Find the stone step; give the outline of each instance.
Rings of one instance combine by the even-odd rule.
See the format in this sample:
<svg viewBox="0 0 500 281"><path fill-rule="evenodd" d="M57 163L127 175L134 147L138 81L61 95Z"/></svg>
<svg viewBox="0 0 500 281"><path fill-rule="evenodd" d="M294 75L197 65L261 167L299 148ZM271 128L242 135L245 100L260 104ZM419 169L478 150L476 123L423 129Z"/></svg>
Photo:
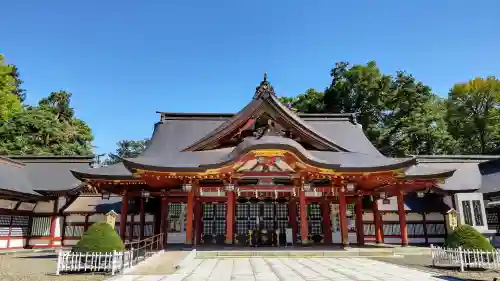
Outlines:
<svg viewBox="0 0 500 281"><path fill-rule="evenodd" d="M356 250L349 249L345 250L339 250L325 251L317 250L313 251L303 250L291 250L263 251L236 251L238 250L230 251L226 250L216 251L196 251L196 258L200 258L204 259L209 258L235 258L264 257L315 257L386 257L395 255L393 249L378 249L374 250L368 249L364 250L354 249Z"/></svg>

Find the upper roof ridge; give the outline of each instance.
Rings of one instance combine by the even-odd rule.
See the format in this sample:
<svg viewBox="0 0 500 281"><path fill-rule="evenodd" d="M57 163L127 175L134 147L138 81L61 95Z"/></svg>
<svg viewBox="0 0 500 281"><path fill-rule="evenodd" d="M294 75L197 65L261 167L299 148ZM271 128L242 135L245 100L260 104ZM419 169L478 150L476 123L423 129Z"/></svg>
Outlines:
<svg viewBox="0 0 500 281"><path fill-rule="evenodd" d="M267 79L267 74L265 71L263 80L260 84L256 89L255 93L253 97L254 100L259 99L263 99L267 98L272 95L272 96L276 96L275 95L274 89Z"/></svg>

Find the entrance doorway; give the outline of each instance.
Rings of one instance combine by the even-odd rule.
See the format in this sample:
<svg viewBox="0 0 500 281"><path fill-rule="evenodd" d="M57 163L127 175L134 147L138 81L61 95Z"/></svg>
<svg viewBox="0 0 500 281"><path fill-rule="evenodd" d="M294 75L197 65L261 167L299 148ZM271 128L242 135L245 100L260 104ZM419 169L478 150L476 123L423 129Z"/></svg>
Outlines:
<svg viewBox="0 0 500 281"><path fill-rule="evenodd" d="M167 243L172 244L184 244L186 237L186 203L174 202L168 202L167 233Z"/></svg>
<svg viewBox="0 0 500 281"><path fill-rule="evenodd" d="M331 203L330 206L330 214L332 225L332 244L341 244L342 242L341 230L339 212L339 203ZM357 243L356 227L355 214L355 204L346 204L346 211L348 235L348 239L349 243Z"/></svg>
<svg viewBox="0 0 500 281"><path fill-rule="evenodd" d="M324 228L321 204L315 202L307 204L307 208L306 215L307 213L308 231L308 235L307 239L309 243L316 244L320 244L324 242L324 238L323 226ZM302 243L302 240L300 228L301 224L300 209L300 205L301 204L297 203L297 223L298 227L297 236L297 243Z"/></svg>
<svg viewBox="0 0 500 281"><path fill-rule="evenodd" d="M255 198L245 198L241 197L236 200L235 240L235 244L257 246L261 246L284 245L286 239L285 234L285 230L288 226L288 209L287 200L283 198L274 199L270 198L261 199Z"/></svg>
<svg viewBox="0 0 500 281"><path fill-rule="evenodd" d="M202 224L201 243L206 244L225 244L226 226L226 220L227 204L214 202L215 203L206 203L202 204Z"/></svg>

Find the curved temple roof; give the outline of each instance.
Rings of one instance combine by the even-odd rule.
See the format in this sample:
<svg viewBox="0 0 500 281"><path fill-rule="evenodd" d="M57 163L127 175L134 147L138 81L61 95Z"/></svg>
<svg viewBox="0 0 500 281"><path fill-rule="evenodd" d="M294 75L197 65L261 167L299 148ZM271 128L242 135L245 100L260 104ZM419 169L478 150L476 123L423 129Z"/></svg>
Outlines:
<svg viewBox="0 0 500 281"><path fill-rule="evenodd" d="M452 175L454 170L410 168L418 163L415 158L398 159L385 157L373 146L364 134L361 127L357 125L352 114L296 114L280 103L269 83L265 79L257 88L253 100L236 114L215 114L161 113L161 121L156 123L150 145L138 158L126 159L121 163L102 168L71 171L78 179L135 179L129 170L140 169L149 169L159 171L201 171L233 161L238 157L253 149L278 148L293 152L306 162L319 167L326 167L341 171L381 171L399 169L405 169L407 178L421 178L444 177ZM308 141L314 144L319 150L308 150L292 139L278 136L248 137L234 147L217 148L217 141L222 138L236 134L250 119L254 119L265 112L279 124L292 128Z"/></svg>
<svg viewBox="0 0 500 281"><path fill-rule="evenodd" d="M262 149L280 149L292 152L296 155L303 161L314 166L333 169L340 171L385 171L408 167L416 164L415 158L403 159L397 159L382 157L374 157L364 154L353 152L338 152L308 151L295 141L291 139L277 136L265 136L261 138L248 137L235 147L208 151L190 152L179 152L168 162L157 157L140 157L132 159L124 159L124 166L130 170L141 169L160 171L205 171L208 169L220 167L237 161L243 155L253 150Z"/></svg>
<svg viewBox="0 0 500 281"><path fill-rule="evenodd" d="M12 192L20 196L28 196L34 198L41 195L52 194L60 192L65 192L78 189L82 184L70 173L69 169L84 169L89 166L93 160L93 156L10 156L9 158L0 156L0 189L3 193Z"/></svg>

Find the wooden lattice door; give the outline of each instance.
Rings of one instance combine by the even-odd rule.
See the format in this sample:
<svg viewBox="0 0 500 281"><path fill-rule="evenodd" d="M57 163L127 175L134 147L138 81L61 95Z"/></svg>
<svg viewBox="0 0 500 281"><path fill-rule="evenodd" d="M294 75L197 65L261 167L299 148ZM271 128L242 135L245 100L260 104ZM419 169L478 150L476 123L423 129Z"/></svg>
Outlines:
<svg viewBox="0 0 500 281"><path fill-rule="evenodd" d="M202 206L202 233L201 235L202 239L201 243L206 244L225 244L226 226L226 221L227 205L224 203L203 203Z"/></svg>

